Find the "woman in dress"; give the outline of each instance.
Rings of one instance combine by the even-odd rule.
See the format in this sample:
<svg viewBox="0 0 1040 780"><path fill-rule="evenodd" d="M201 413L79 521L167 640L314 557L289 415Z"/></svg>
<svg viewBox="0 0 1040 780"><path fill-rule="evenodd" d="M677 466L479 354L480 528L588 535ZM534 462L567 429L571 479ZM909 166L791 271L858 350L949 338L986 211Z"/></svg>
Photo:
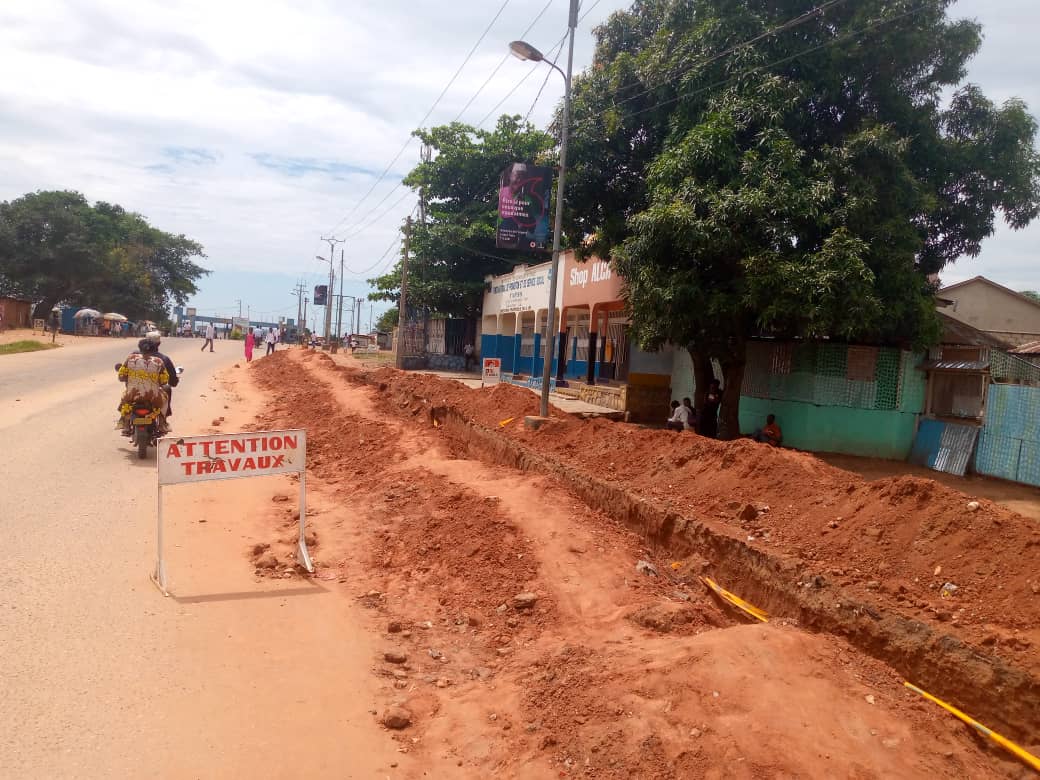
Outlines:
<svg viewBox="0 0 1040 780"><path fill-rule="evenodd" d="M253 353L254 343L255 342L252 328L248 328L245 335L244 345L245 357L247 362L251 362Z"/></svg>

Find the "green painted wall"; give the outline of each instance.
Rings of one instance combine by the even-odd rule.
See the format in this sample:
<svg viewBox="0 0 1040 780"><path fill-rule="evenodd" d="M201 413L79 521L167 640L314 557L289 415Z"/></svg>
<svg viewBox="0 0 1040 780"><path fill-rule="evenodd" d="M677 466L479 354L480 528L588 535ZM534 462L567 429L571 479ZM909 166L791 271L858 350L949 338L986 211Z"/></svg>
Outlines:
<svg viewBox="0 0 1040 780"><path fill-rule="evenodd" d="M831 452L891 459L904 460L909 456L914 436L917 414L913 412L818 406L809 403L764 399L741 396L740 423L742 433L749 434L765 425L765 417L771 413L775 415L783 433L783 444L797 449L815 452Z"/></svg>
<svg viewBox="0 0 1040 780"><path fill-rule="evenodd" d="M767 376L761 384L762 392L775 397L765 398L742 395L740 413L741 433L750 434L763 427L767 414L775 414L783 432L785 445L810 452L831 452L891 459L904 460L909 456L916 428L917 417L923 412L927 376L919 368L924 355L884 348L879 355L879 368L887 373L891 395L894 399L896 381L900 384L898 408L873 408L884 403L884 394L879 393L877 382L852 382L846 379L845 355L839 352L845 345L830 345L801 345L806 352L829 350L841 358L834 370L835 377L828 380L813 361L811 366L792 365L796 371L782 376ZM677 349L674 353L671 384L674 401L693 394L692 365L687 351ZM829 389L837 395L859 401L859 406L831 405L812 401L827 397ZM800 395L802 400L780 400L786 395ZM769 360L762 365L768 372ZM850 386L858 392L848 392Z"/></svg>

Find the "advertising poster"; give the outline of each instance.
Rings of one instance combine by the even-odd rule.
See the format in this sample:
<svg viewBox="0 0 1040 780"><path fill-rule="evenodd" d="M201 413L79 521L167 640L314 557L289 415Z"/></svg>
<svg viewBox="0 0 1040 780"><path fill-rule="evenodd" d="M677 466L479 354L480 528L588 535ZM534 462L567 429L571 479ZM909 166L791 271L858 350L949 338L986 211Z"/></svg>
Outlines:
<svg viewBox="0 0 1040 780"><path fill-rule="evenodd" d="M513 163L501 173L499 192L499 215L496 240L497 248L536 251L543 251L548 247L550 233L549 222L550 195L552 183L552 169L523 163Z"/></svg>

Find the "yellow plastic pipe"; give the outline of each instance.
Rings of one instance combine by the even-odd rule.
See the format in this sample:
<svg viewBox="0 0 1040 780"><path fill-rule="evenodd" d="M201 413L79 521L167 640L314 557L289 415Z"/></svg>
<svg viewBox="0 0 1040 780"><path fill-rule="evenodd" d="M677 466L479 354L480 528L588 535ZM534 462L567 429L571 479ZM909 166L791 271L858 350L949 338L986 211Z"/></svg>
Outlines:
<svg viewBox="0 0 1040 780"><path fill-rule="evenodd" d="M1035 770L1040 771L1040 759L994 731L983 725L966 714L907 681L904 681L904 686L916 692L925 698L935 703L992 740L1030 766Z"/></svg>
<svg viewBox="0 0 1040 780"><path fill-rule="evenodd" d="M701 577L701 580L712 590L722 598L740 609L747 614L762 622L768 622L768 614L764 611L752 605L718 585L715 581L708 577Z"/></svg>

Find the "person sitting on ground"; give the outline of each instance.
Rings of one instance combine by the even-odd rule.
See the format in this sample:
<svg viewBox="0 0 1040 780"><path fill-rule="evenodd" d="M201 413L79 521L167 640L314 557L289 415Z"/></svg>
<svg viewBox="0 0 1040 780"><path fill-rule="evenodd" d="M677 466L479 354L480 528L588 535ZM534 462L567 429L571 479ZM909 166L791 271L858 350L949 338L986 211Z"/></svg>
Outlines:
<svg viewBox="0 0 1040 780"><path fill-rule="evenodd" d="M696 430L696 419L697 421L696 413L692 405L692 400L688 397L684 397L682 400L682 405L687 409L687 421L686 430Z"/></svg>
<svg viewBox="0 0 1040 780"><path fill-rule="evenodd" d="M756 430L753 436L754 440L760 442L765 443L778 448L782 442L782 432L776 421L775 415L769 414L766 419L766 426L762 429Z"/></svg>
<svg viewBox="0 0 1040 780"><path fill-rule="evenodd" d="M666 428L678 431L686 430L688 427L689 416L687 408L678 402L673 400L671 403L672 415L666 422Z"/></svg>

